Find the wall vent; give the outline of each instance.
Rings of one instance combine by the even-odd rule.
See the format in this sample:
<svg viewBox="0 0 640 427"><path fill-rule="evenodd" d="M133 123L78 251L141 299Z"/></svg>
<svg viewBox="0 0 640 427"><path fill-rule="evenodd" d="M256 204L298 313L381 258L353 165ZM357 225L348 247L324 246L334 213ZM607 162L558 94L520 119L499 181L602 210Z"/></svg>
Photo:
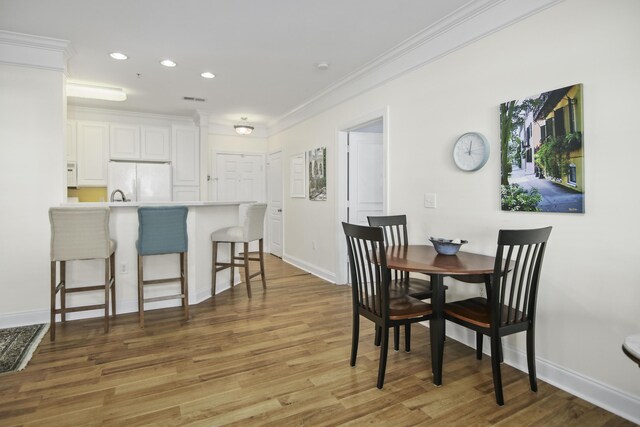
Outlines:
<svg viewBox="0 0 640 427"><path fill-rule="evenodd" d="M193 97L184 96L183 99L187 101L203 102L207 101L203 98Z"/></svg>

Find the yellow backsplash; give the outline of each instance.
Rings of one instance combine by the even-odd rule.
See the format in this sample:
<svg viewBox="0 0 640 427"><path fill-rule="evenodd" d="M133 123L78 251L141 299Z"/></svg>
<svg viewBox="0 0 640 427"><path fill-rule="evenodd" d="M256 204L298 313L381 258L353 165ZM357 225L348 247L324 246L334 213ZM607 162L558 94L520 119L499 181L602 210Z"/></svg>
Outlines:
<svg viewBox="0 0 640 427"><path fill-rule="evenodd" d="M104 202L108 201L107 196L107 187L82 187L80 188L68 188L68 197L77 197L79 202Z"/></svg>

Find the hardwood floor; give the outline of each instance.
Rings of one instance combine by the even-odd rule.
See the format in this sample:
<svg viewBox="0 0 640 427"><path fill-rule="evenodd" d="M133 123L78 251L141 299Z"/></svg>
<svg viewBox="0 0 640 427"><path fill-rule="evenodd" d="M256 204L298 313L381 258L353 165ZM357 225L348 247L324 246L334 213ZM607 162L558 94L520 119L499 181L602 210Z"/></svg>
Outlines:
<svg viewBox="0 0 640 427"><path fill-rule="evenodd" d="M363 318L357 367L349 367L351 327L350 287L330 284L267 255L267 289L264 293L258 280L254 283L252 300L247 299L244 283L192 308L192 320L185 322L180 308L145 311L145 330L139 329L137 313L117 316L108 335L104 335L101 319L75 321L59 328L55 344L45 338L25 371L0 376L0 425L92 426L189 425L209 426L228 425L354 425L373 424L398 426L433 425L633 425L623 419L539 380L539 393L530 392L527 375L506 365L502 368L506 405L498 408L494 400L490 359L476 360L474 350L452 340L446 342L442 388L431 385L428 327L414 326L411 354L390 351L384 390L376 388L379 349L373 345L373 327Z"/></svg>

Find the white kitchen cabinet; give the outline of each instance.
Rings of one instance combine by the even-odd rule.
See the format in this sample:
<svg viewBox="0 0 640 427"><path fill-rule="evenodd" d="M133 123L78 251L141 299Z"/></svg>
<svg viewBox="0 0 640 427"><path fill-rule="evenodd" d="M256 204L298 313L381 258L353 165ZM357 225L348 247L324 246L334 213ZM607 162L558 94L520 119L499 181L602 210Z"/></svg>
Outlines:
<svg viewBox="0 0 640 427"><path fill-rule="evenodd" d="M140 160L140 127L135 125L121 124L112 123L109 127L110 154L110 158L116 160Z"/></svg>
<svg viewBox="0 0 640 427"><path fill-rule="evenodd" d="M199 187L199 165L200 161L199 142L199 128L192 126L180 126L174 125L172 128L172 152L173 186L184 186Z"/></svg>
<svg viewBox="0 0 640 427"><path fill-rule="evenodd" d="M115 160L144 161L164 161L169 162L171 159L171 154L170 133L169 128L159 127L112 123L110 126L110 159Z"/></svg>
<svg viewBox="0 0 640 427"><path fill-rule="evenodd" d="M101 122L77 121L77 183L78 187L107 187L108 169L107 169L109 150L109 124Z"/></svg>
<svg viewBox="0 0 640 427"><path fill-rule="evenodd" d="M171 154L170 133L169 128L145 126L141 126L140 154L140 159L150 161L171 161Z"/></svg>
<svg viewBox="0 0 640 427"><path fill-rule="evenodd" d="M193 186L173 186L173 201L200 201L199 187Z"/></svg>
<svg viewBox="0 0 640 427"><path fill-rule="evenodd" d="M67 162L77 162L77 138L76 121L67 121L66 126L66 154Z"/></svg>

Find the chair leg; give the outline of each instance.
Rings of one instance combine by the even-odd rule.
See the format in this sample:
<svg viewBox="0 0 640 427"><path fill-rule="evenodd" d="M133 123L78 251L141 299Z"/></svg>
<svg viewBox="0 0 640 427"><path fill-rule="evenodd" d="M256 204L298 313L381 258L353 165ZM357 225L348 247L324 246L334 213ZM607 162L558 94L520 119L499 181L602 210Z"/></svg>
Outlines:
<svg viewBox="0 0 640 427"><path fill-rule="evenodd" d="M109 332L109 311L110 303L109 299L110 293L110 259L106 257L105 262L104 280L105 282L104 287L105 297L104 304L105 302L104 309L104 330L105 334Z"/></svg>
<svg viewBox="0 0 640 427"><path fill-rule="evenodd" d="M234 280L235 260L235 243L231 242L230 245L230 288L233 288L234 284Z"/></svg>
<svg viewBox="0 0 640 427"><path fill-rule="evenodd" d="M66 322L66 261L60 261L60 280L62 284L60 291L61 296L60 300L61 304L61 322L64 323Z"/></svg>
<svg viewBox="0 0 640 427"><path fill-rule="evenodd" d="M397 326L394 326L394 351L399 351L399 334L400 336L399 328L400 330L399 325L395 325Z"/></svg>
<svg viewBox="0 0 640 427"><path fill-rule="evenodd" d="M218 242L213 241L215 242L212 242L212 297L215 297L216 293L216 281L217 271L216 273L217 265L217 256Z"/></svg>
<svg viewBox="0 0 640 427"><path fill-rule="evenodd" d="M50 316L50 341L55 341L55 330L56 326L55 322L56 318L55 310L56 304L56 261L51 261L51 288L50 293L51 293Z"/></svg>
<svg viewBox="0 0 640 427"><path fill-rule="evenodd" d="M139 320L139 326L144 329L144 301L143 278L143 260L142 256L138 255L138 298Z"/></svg>
<svg viewBox="0 0 640 427"><path fill-rule="evenodd" d="M188 253L184 252L180 254L181 285L182 297L183 306L186 320L189 320L190 316L189 312L188 291Z"/></svg>
<svg viewBox="0 0 640 427"><path fill-rule="evenodd" d="M112 313L112 317L115 318L116 314L116 287L115 270L116 272L115 265L115 251L110 257L110 271L111 295ZM114 281L111 283L111 279Z"/></svg>
<svg viewBox="0 0 640 427"><path fill-rule="evenodd" d="M482 360L483 348L483 334L480 332L476 332L476 356L477 360Z"/></svg>
<svg viewBox="0 0 640 427"><path fill-rule="evenodd" d="M244 242L244 263L245 275L245 279L247 290L247 294L250 299L252 297L251 292L250 276L249 267L249 254L248 252L249 248L249 244L248 242Z"/></svg>
<svg viewBox="0 0 640 427"><path fill-rule="evenodd" d="M504 401L503 394L501 376L501 371L499 355L500 351L500 337L492 334L490 338L491 340L491 353L492 369L494 386L494 390L497 404L501 406L504 405Z"/></svg>
<svg viewBox="0 0 640 427"><path fill-rule="evenodd" d="M409 323L405 324L405 352L409 353L410 351L411 331L411 325L412 324Z"/></svg>
<svg viewBox="0 0 640 427"><path fill-rule="evenodd" d="M536 368L535 363L535 332L533 324L526 332L527 348L527 359L529 375L530 385L532 391L537 392Z"/></svg>
<svg viewBox="0 0 640 427"><path fill-rule="evenodd" d="M264 261L263 238L259 238L259 252L261 279L262 279L263 289L266 289L266 279L265 274Z"/></svg>
<svg viewBox="0 0 640 427"><path fill-rule="evenodd" d="M378 373L377 388L382 389L383 387L386 368L387 355L388 351L389 327L383 326L382 334L382 338L380 350L379 371Z"/></svg>
<svg viewBox="0 0 640 427"><path fill-rule="evenodd" d="M382 328L377 325L375 325L375 332L374 345L376 346L380 346L381 344L381 334Z"/></svg>
<svg viewBox="0 0 640 427"><path fill-rule="evenodd" d="M359 338L359 315L355 306L353 310L352 333L352 342L351 351L350 366L353 367L356 365L356 360L358 348Z"/></svg>

